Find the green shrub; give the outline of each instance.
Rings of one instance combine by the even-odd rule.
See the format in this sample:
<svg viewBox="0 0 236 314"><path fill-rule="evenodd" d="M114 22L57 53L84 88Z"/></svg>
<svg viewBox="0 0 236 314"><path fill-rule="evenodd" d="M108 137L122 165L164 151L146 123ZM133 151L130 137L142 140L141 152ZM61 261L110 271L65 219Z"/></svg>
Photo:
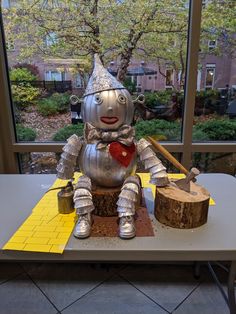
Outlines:
<svg viewBox="0 0 236 314"><path fill-rule="evenodd" d="M193 141L208 141L209 139L208 135L201 130L199 129L195 129L197 128L193 127L193 133L192 137Z"/></svg>
<svg viewBox="0 0 236 314"><path fill-rule="evenodd" d="M145 93L145 103L147 107L152 108L153 108L159 105L164 105L168 104L168 103L171 99L173 91L171 91L161 90L156 92L150 93Z"/></svg>
<svg viewBox="0 0 236 314"><path fill-rule="evenodd" d="M60 113L67 112L69 109L69 103L70 95L67 93L62 94L56 93L53 94L53 95L47 98L43 98L38 101L38 111L44 116L54 115L58 113Z"/></svg>
<svg viewBox="0 0 236 314"><path fill-rule="evenodd" d="M136 85L132 80L130 77L126 77L123 83L124 87L132 94L136 91Z"/></svg>
<svg viewBox="0 0 236 314"><path fill-rule="evenodd" d="M40 100L39 99L37 106L39 113L44 116L54 115L58 113L58 110L57 105L54 101L49 98L45 98Z"/></svg>
<svg viewBox="0 0 236 314"><path fill-rule="evenodd" d="M36 137L36 131L31 128L26 127L22 126L24 125L18 124L16 126L16 132L18 141L34 141Z"/></svg>
<svg viewBox="0 0 236 314"><path fill-rule="evenodd" d="M62 128L58 130L56 134L53 136L53 140L56 141L66 141L71 135L75 134L82 137L83 133L84 124L80 123L81 124L73 125L69 125Z"/></svg>
<svg viewBox="0 0 236 314"><path fill-rule="evenodd" d="M196 97L205 98L210 98L214 99L219 98L220 94L220 91L219 91L215 89L211 89L209 90L205 90L197 91L196 93Z"/></svg>
<svg viewBox="0 0 236 314"><path fill-rule="evenodd" d="M148 108L153 108L159 104L159 105L161 104L157 102L157 97L156 93L146 93L144 94L145 96L145 103Z"/></svg>
<svg viewBox="0 0 236 314"><path fill-rule="evenodd" d="M54 101L56 102L57 106L58 109L57 109L59 113L67 112L69 110L70 100L70 94L66 93L54 93L50 98Z"/></svg>
<svg viewBox="0 0 236 314"><path fill-rule="evenodd" d="M236 121L234 120L229 120L223 119L221 120L211 120L197 124L194 128L197 131L201 130L200 131L206 134L209 140L215 141L236 140Z"/></svg>
<svg viewBox="0 0 236 314"><path fill-rule="evenodd" d="M36 76L31 73L28 69L24 68L14 68L10 70L10 80L13 81L21 82L24 81L34 81L38 78Z"/></svg>
<svg viewBox="0 0 236 314"><path fill-rule="evenodd" d="M201 115L206 110L207 113L212 113L216 111L217 112L220 108L220 92L217 90L204 90L200 91L197 91L195 101L196 101L195 106L195 114L197 115Z"/></svg>
<svg viewBox="0 0 236 314"><path fill-rule="evenodd" d="M171 99L173 92L172 90L161 90L157 92L156 93L157 101L162 104L167 104Z"/></svg>
<svg viewBox="0 0 236 314"><path fill-rule="evenodd" d="M150 136L160 140L176 140L180 139L181 126L179 122L170 122L163 120L158 120L155 119L147 121L142 121L138 122L135 126L136 132L136 138L139 139L143 137Z"/></svg>
<svg viewBox="0 0 236 314"><path fill-rule="evenodd" d="M12 67L15 69L19 69L17 68L23 69L21 68L26 69L31 73L31 74L35 76L35 78L40 80L40 75L38 67L34 64L30 64L25 62L23 63L18 63Z"/></svg>
<svg viewBox="0 0 236 314"><path fill-rule="evenodd" d="M19 85L12 85L12 96L14 104L19 110L24 109L28 106L35 103L36 99L38 98L40 94L40 90L37 88L33 87L29 84L21 84Z"/></svg>

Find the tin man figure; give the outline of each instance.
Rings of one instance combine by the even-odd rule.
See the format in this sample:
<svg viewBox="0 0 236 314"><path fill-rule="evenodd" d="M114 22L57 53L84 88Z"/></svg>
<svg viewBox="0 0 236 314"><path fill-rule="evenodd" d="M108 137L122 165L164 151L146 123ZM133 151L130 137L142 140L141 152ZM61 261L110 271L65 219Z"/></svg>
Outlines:
<svg viewBox="0 0 236 314"><path fill-rule="evenodd" d="M95 54L94 68L90 78L83 99L82 108L82 116L85 123L84 132L84 136L80 137L73 135L68 139L57 167L57 174L59 178L67 180L73 178L74 169L78 161L82 175L79 179L75 187L74 196L74 203L78 219L74 231L74 236L78 238L87 238L91 232L92 218L91 214L94 209L92 197L92 184L104 187L121 187L121 191L117 203L117 208L119 219L119 234L120 238L127 239L135 237L135 223L134 218L136 205L140 188L139 178L135 174L137 156L144 162L145 169L149 170L151 175L150 182L158 186L166 186L169 182L167 175L166 169L151 148L151 144L144 139L135 142L135 131L131 124L134 112L134 104L130 94L124 86L104 68L98 56Z"/></svg>

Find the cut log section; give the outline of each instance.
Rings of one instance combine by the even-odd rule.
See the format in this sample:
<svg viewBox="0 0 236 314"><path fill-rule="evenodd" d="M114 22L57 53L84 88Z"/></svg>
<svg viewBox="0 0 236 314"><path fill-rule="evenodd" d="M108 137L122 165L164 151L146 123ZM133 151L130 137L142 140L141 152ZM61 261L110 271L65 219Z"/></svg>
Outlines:
<svg viewBox="0 0 236 314"><path fill-rule="evenodd" d="M93 212L93 214L100 216L117 216L117 204L116 206L121 189L121 187L115 188L109 188L97 187L96 189L92 191L93 201L95 208Z"/></svg>
<svg viewBox="0 0 236 314"><path fill-rule="evenodd" d="M95 209L93 212L94 215L103 216L103 217L108 216L106 217L113 216L118 216L117 209L117 203L119 195L121 191L121 187L111 188L109 188L105 187L105 188L97 186L92 192L93 201ZM142 193L140 188L140 192L138 196L138 200L136 208L140 207L142 200Z"/></svg>
<svg viewBox="0 0 236 314"><path fill-rule="evenodd" d="M154 214L157 220L162 223L168 226L176 228L185 229L195 228L201 226L207 222L209 202L210 198L209 192L203 187L190 181L191 187L191 192L189 193L181 190L172 183L169 186L161 188L156 187L155 210Z"/></svg>

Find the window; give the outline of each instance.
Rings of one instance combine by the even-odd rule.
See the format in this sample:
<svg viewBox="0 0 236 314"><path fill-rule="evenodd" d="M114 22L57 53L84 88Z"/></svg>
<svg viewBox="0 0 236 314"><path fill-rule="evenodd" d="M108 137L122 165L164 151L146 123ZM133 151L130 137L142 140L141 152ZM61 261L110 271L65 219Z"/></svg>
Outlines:
<svg viewBox="0 0 236 314"><path fill-rule="evenodd" d="M198 53L198 66L197 89L195 99L193 133L192 137L194 144L198 146L199 150L196 149L192 157L193 164L207 172L221 172L235 174L235 160L236 144L235 119L231 119L231 112L233 116L233 107L230 107L230 102L234 99L230 91L230 87L236 83L236 72L232 58L231 51L235 50L234 43L230 39L235 37L235 28L230 29L234 13L225 7L225 1L217 1L217 5L214 5L212 1L209 1L202 10L200 50ZM210 12L212 13L209 19Z"/></svg>
<svg viewBox="0 0 236 314"><path fill-rule="evenodd" d="M166 65L166 66L165 79L166 77L165 84L166 88L172 87L174 83L174 78L173 73L174 75L173 68L170 67L172 66Z"/></svg>
<svg viewBox="0 0 236 314"><path fill-rule="evenodd" d="M215 71L215 65L213 64L207 64L206 67L206 73L205 88L208 89L212 89L214 87Z"/></svg>
<svg viewBox="0 0 236 314"><path fill-rule="evenodd" d="M137 78L139 89L142 93L146 89L160 92L160 106L157 106L159 111L159 117L164 115L163 110L172 108L169 103L176 104L172 91L165 91L165 89L171 89L175 87L179 92L177 84L178 71L182 70L184 74L184 79L183 83L187 93L180 92L179 102L177 108L179 110L177 119L173 121L173 117L168 115L166 118L171 119L165 123L165 133L155 134L156 129L161 131L159 127L150 128L152 134L158 139L159 134L165 146L171 153L177 153L181 155L181 161L188 170L191 165L191 156L196 153L201 154L207 154L236 153L236 139L231 132L226 132L222 135L222 129L227 131L227 127L223 126L218 133L218 137L214 138L208 134L203 126L203 122L211 123L212 118L221 115L220 123L225 122L230 125L234 122L229 120L225 114L226 103L218 102L217 94L218 88L224 88L227 84L230 86L236 86L235 75L235 70L230 63L229 55L218 54L216 59L223 63L219 66L213 55L214 50L213 48L210 55L208 49L217 45L217 52L222 47L221 42L217 36L217 32L213 34L217 42L209 42L212 38L212 33L208 32L209 29L219 30L219 35L226 35L224 39L230 44L230 38L229 34L222 34L221 30L229 30L228 24L233 20L232 15L235 12L226 7L223 1L218 2L220 8L208 5L206 0L202 2L206 4L202 8L201 1L190 0L190 15L185 10L188 6L184 4L180 9L180 19L174 19L177 22L185 17L183 31L179 34L171 33L167 32L154 38L152 34L143 41L139 47L145 47L145 55L140 49L139 59L133 62L132 66L146 68L146 64L150 64L160 56L160 65L156 80L144 80L144 76L140 75ZM50 116L45 118L42 114L38 112L38 106L32 104L29 111L22 110L22 114L29 112L29 114L26 126L30 126L37 131L36 138L37 143L25 142L18 143L12 135L14 132L14 125L10 113L6 115L7 110L10 108L8 95L9 91L6 84L0 84L1 94L0 118L3 127L6 132L0 134L0 140L1 144L0 151L3 155L4 165L4 172L17 172L17 162L15 162L17 155L27 152L33 155L34 158L39 157L39 151L51 163L51 156L46 156L46 154L51 152L56 153L61 151L63 143L54 142L54 136L58 130L71 123L71 119L70 112ZM40 67L41 78L52 80L51 86L59 88L63 83L63 71L57 71L57 66L44 62ZM39 47L45 46L44 30L37 24L38 16L36 16L36 28L28 28L35 33L35 37L30 37L30 39L34 38L39 39L36 44L40 43ZM179 46L180 42L185 45L188 41L188 61L186 57L186 45L184 48L183 69L179 67L170 68L172 63L180 64L179 54L175 54ZM61 41L61 47L71 48L66 51L67 55L59 57L68 58L73 58L74 49L75 45L65 45L65 41ZM3 50L4 44L0 32L0 61L4 70L5 63ZM62 21L62 19L49 20L53 14L52 9L46 15L46 25ZM163 0L158 2L165 10L158 12L166 12L166 8L170 9L171 15L177 12L177 5L174 11ZM6 23L10 21L3 15L3 21L6 41L8 41L12 33L7 31ZM56 37L51 30L47 39L48 47L52 44L56 43ZM201 37L204 44L199 53L199 59L196 49L201 43L198 34L199 27L201 27ZM176 47L170 46L170 53L165 46L166 42L169 42L176 39ZM148 56L146 56L146 48L150 48L150 55L156 53L152 60L148 60ZM105 56L105 61L109 62L117 56L116 51L114 51L114 56ZM10 67L14 67L14 61L8 53L8 63ZM119 22L117 18L117 28L108 28L114 30L114 34L119 34ZM4 7L12 5L11 1L3 0L2 4ZM39 125L47 128L47 135L37 128ZM51 94L41 94L42 101L56 91L53 90ZM30 59L34 63L39 59L35 59L37 54L33 54ZM206 165L209 159L204 157L204 168L208 172ZM28 161L33 168L36 159L32 159ZM4 81L4 71L0 73L0 81ZM221 161L218 157L215 161L216 169ZM156 43L155 47L146 47L145 44ZM32 51L35 52L37 47L34 45L28 52ZM194 89L198 85L197 97L194 99L196 91ZM203 91L206 87L212 89L206 93ZM55 28L59 33L60 29L58 23ZM202 12L202 28L200 24L201 10ZM127 3L120 0L119 6ZM133 15L132 10L128 10L127 14ZM205 96L211 93L210 101ZM196 64L201 64L202 68L198 69ZM63 26L61 30L60 36L63 35ZM25 117L20 123L25 124ZM145 117L140 117L146 124ZM31 20L31 16L27 16L27 20ZM55 121L56 117L59 117L56 124ZM50 143L45 144L44 141L50 141ZM227 67L222 67L223 64L227 64ZM183 111L185 115L183 120L182 117ZM184 127L182 132L181 128L182 123ZM33 170L26 169L27 173ZM187 42L187 35L189 31L189 37ZM29 34L22 34L33 36L33 33ZM130 1L129 6L134 5ZM127 28L123 32L127 34ZM212 155L211 160L216 157ZM167 41L166 33L169 36ZM207 12L208 9L214 11ZM44 19L44 14L40 16ZM70 20L74 20L72 15ZM145 63L140 61L145 59ZM211 20L207 19L210 15ZM146 82L150 85L145 86ZM41 159L36 160L40 163ZM136 81L135 77L131 79ZM61 81L52 81L56 79ZM161 120L158 117L157 122ZM196 158L195 166L198 160ZM33 2L37 5L37 1ZM16 50L16 58L18 58ZM51 105L47 107L51 109ZM194 118L194 126L192 123ZM165 121L161 121L160 125ZM145 132L147 128L143 128ZM32 119L35 119L33 124Z"/></svg>
<svg viewBox="0 0 236 314"><path fill-rule="evenodd" d="M215 40L209 40L208 43L208 50L211 51L215 49L216 47L217 41Z"/></svg>
<svg viewBox="0 0 236 314"><path fill-rule="evenodd" d="M45 74L45 80L48 81L61 81L65 80L65 74L64 72L54 71L46 71Z"/></svg>

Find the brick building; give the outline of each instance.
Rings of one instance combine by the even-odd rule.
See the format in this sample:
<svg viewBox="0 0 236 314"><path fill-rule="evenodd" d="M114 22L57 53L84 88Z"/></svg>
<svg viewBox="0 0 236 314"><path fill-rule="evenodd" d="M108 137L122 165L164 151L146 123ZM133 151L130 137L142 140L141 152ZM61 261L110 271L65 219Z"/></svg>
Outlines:
<svg viewBox="0 0 236 314"><path fill-rule="evenodd" d="M209 53L217 46L217 41L213 40L208 41L209 54L199 55L199 64L197 84L197 90L214 89L221 89L229 85L230 88L236 88L236 58L233 58L227 55L215 56ZM161 71L159 71L157 64L151 60L147 62L140 60L132 60L132 61L128 69L128 74L136 85L137 91L143 92L146 91L155 91L175 88L179 88L178 78L181 73L176 73L174 69L167 63L161 65ZM34 64L38 67L41 80L52 81L63 81L67 80L72 81L72 87L74 92L79 93L83 92L86 82L79 74L75 72L75 65L79 64L80 60L70 59L66 59L44 58L39 56L35 56L29 60L24 60L24 62ZM8 41L6 37L6 43L9 67L12 67L17 64L17 59L21 46L25 44L25 43L14 41ZM117 61L115 60L106 65L110 71L115 73L117 69ZM3 0L3 7L8 8L14 4L16 0ZM51 39L45 39L47 45L50 45Z"/></svg>

